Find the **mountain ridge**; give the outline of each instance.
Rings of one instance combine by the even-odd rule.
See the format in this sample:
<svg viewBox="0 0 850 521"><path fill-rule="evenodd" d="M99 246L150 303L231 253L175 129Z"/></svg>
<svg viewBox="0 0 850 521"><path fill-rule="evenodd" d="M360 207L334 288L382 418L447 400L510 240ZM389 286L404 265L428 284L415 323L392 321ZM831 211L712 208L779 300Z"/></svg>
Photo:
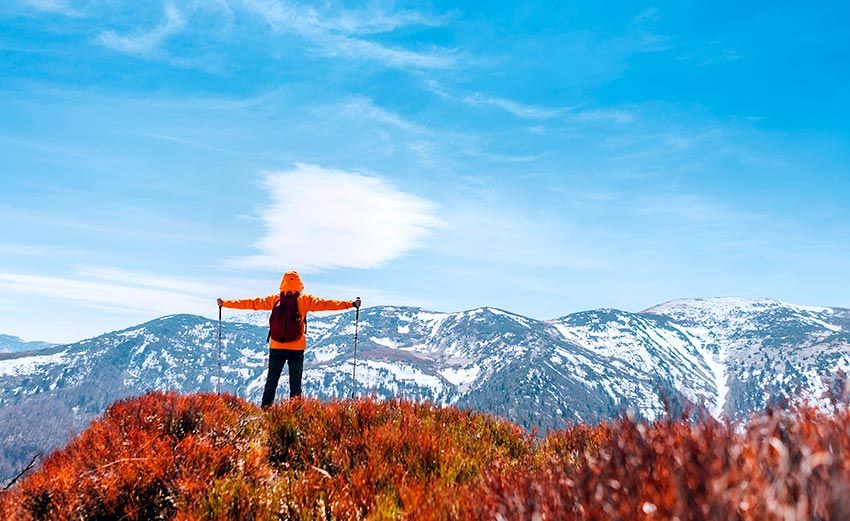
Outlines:
<svg viewBox="0 0 850 521"><path fill-rule="evenodd" d="M486 411L544 431L572 422L594 422L630 411L649 420L687 409L736 419L779 401L800 397L821 403L827 386L823 381L840 368L850 371L850 311L842 308L816 308L763 300L687 299L665 303L638 314L609 308L575 313L551 320L538 320L488 306L452 313L398 305L361 309L357 394L431 401ZM177 313L82 341L31 353L0 356L0 439L8 440L16 455L0 457L11 461L29 451L53 448L96 416L113 400L154 390L213 391L217 386L217 322L200 316ZM305 355L305 394L324 400L349 396L352 392L351 367L354 318L351 312L311 317L308 322L310 343ZM263 312L228 317L222 328L222 391L257 401L262 391L267 360L266 327L234 319L263 322ZM283 377L279 396L287 394Z"/></svg>
<svg viewBox="0 0 850 521"><path fill-rule="evenodd" d="M55 346L60 344L51 343L40 341L26 341L16 336L4 334L0 334L0 354L35 351Z"/></svg>

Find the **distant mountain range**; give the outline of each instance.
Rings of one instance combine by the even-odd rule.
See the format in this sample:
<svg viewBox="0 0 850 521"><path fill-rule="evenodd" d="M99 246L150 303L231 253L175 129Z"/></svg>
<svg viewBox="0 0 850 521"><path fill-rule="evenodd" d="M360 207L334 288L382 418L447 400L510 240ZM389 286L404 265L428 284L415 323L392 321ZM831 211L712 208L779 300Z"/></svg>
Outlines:
<svg viewBox="0 0 850 521"><path fill-rule="evenodd" d="M0 353L13 353L40 350L55 346L57 344L51 344L46 342L32 341L25 341L15 336L0 334Z"/></svg>
<svg viewBox="0 0 850 521"><path fill-rule="evenodd" d="M850 372L850 309L803 307L770 300L724 298L674 301L637 313L608 309L583 312L544 322L489 307L454 313L438 313L410 307L377 307L361 310L357 394L433 401L491 412L531 428L549 429L573 421L593 422L630 411L649 419L684 410L736 419L767 406L801 400L826 403L825 393L839 369ZM117 399L152 389L175 389L186 392L215 390L217 378L217 322L193 315L175 315L73 344L24 353L0 354L0 436L4 447L0 459L0 477L11 474L29 454L59 446ZM353 312L313 317L308 321L310 344L305 356L305 393L325 400L351 395ZM267 358L265 313L247 313L223 324L221 390L259 401ZM288 394L284 376L278 396Z"/></svg>

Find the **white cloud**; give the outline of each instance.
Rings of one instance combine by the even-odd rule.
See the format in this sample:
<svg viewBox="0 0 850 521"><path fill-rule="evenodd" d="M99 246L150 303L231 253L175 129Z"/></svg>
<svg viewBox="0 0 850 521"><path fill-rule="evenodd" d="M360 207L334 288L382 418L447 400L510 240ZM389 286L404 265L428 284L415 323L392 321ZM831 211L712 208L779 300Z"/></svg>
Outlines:
<svg viewBox="0 0 850 521"><path fill-rule="evenodd" d="M232 267L276 270L295 268L306 272L338 268L378 268L416 248L431 229L441 224L436 215L436 205L432 202L398 190L379 178L372 175L325 169L315 165L298 164L291 171L267 173L264 183L270 194L271 203L262 213L266 233L255 245L259 254L231 259L227 262Z"/></svg>
<svg viewBox="0 0 850 521"><path fill-rule="evenodd" d="M152 54L158 50L160 46L166 39L180 31L185 25L184 17L178 9L171 3L165 3L164 8L165 20L152 30L129 35L120 35L110 30L102 32L98 37L98 41L105 46L121 52L143 56Z"/></svg>

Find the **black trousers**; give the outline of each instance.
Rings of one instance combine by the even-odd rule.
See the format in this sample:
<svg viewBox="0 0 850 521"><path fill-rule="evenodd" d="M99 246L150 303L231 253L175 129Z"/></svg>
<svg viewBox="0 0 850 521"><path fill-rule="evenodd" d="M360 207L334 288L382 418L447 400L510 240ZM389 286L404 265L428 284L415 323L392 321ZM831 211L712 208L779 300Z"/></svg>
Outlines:
<svg viewBox="0 0 850 521"><path fill-rule="evenodd" d="M289 362L289 375L290 397L296 397L301 395L301 391L304 357L304 351L277 349L270 349L268 371L262 401L262 407L266 407L273 404L280 376L285 363Z"/></svg>

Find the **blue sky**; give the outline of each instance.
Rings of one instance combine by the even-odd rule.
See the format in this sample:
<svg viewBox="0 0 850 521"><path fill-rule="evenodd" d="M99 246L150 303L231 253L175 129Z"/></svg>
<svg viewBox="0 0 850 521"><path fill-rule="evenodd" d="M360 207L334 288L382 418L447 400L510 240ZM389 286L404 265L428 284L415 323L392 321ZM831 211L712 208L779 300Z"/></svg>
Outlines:
<svg viewBox="0 0 850 521"><path fill-rule="evenodd" d="M361 295L368 304L411 304L445 311L493 305L540 319L601 306L637 311L673 298L718 296L771 297L802 304L850 306L850 66L850 7L824 2L662 2L300 3L277 0L106 1L102 0L8 0L0 5L0 329L33 340L70 341L170 313L216 314L215 296L253 296L274 292L282 270L298 268L315 294L344 298Z"/></svg>

